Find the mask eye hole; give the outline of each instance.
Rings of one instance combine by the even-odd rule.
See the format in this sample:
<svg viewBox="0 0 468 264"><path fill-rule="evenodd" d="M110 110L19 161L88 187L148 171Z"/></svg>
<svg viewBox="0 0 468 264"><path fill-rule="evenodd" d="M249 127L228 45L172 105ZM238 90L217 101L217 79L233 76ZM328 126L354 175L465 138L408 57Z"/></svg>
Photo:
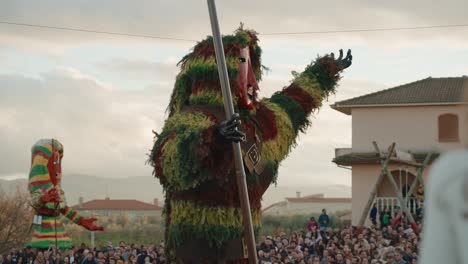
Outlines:
<svg viewBox="0 0 468 264"><path fill-rule="evenodd" d="M246 62L246 58L242 57L240 57L239 60L241 63L245 63Z"/></svg>

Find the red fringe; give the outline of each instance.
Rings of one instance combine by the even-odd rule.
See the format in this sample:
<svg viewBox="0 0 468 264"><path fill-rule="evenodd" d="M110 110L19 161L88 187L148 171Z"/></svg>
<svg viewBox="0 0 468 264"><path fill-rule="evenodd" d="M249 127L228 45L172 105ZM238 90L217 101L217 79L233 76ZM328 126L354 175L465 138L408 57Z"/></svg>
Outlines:
<svg viewBox="0 0 468 264"><path fill-rule="evenodd" d="M277 138L276 137L278 133L278 129L277 127L274 113L261 103L257 103L257 108L256 117L258 121L261 128L262 136L262 140L265 141L271 140L275 138Z"/></svg>
<svg viewBox="0 0 468 264"><path fill-rule="evenodd" d="M195 153L202 161L201 167L208 168L212 172L212 176L217 179L225 179L227 175L233 171L234 165L232 150L231 145L225 142L218 133L217 123L218 125L219 123L218 117L213 113L212 109L195 106L186 111L193 112L198 112L202 113L208 117L216 124L211 127L202 133L200 140L201 143Z"/></svg>
<svg viewBox="0 0 468 264"><path fill-rule="evenodd" d="M215 52L213 44L211 42L209 43L205 43L205 45L197 45L194 49L193 53L191 53L195 56L198 56L206 58L207 57L213 57L215 56ZM242 47L240 43L234 43L236 44L231 44L224 47L225 56L227 57L230 56L234 56L238 57L240 54L240 50Z"/></svg>
<svg viewBox="0 0 468 264"><path fill-rule="evenodd" d="M311 111L317 107L315 103L314 98L308 94L308 93L298 86L294 85L290 85L290 86L283 90L282 93L297 102L304 110L306 114L313 112Z"/></svg>

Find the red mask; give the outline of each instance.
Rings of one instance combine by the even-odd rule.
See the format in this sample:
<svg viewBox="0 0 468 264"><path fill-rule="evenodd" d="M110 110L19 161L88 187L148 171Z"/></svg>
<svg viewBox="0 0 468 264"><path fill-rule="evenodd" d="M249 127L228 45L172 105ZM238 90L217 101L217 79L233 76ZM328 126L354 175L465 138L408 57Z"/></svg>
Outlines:
<svg viewBox="0 0 468 264"><path fill-rule="evenodd" d="M249 48L247 47L240 50L239 66L238 71L238 84L240 93L239 102L243 107L250 109L254 109L254 103L256 99L256 91L258 90L258 86L253 69L251 64L250 57Z"/></svg>
<svg viewBox="0 0 468 264"><path fill-rule="evenodd" d="M53 142L52 145L52 155L50 159L48 161L47 166L51 180L54 185L58 185L60 183L61 179L61 159L59 151L55 150L55 147Z"/></svg>

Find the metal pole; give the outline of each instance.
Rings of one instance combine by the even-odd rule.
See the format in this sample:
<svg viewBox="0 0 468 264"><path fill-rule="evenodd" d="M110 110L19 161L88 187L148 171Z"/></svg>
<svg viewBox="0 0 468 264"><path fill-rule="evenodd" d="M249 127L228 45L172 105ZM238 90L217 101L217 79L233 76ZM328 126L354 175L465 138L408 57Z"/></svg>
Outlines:
<svg viewBox="0 0 468 264"><path fill-rule="evenodd" d="M245 173L240 143L233 143L234 156L236 168L236 176L239 195L243 217L244 229L244 237L247 244L249 260L249 264L257 264L256 248L250 207ZM227 119L230 119L234 113L234 109L226 64L223 45L219 27L215 4L215 0L207 0L211 24L213 39L218 70L226 115Z"/></svg>
<svg viewBox="0 0 468 264"><path fill-rule="evenodd" d="M95 232L93 231L91 231L91 241L90 245L93 250L95 246Z"/></svg>

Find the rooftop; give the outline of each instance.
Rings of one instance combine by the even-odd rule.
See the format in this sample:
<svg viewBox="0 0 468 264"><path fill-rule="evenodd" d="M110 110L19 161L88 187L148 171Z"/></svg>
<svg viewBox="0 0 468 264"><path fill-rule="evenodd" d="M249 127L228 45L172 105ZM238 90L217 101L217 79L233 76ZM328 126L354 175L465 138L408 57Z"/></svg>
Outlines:
<svg viewBox="0 0 468 264"><path fill-rule="evenodd" d="M331 107L336 110L351 115L351 109L357 107L373 107L396 106L438 105L457 104L463 103L463 94L465 89L468 89L468 76L458 77L434 78L431 77L402 85L357 97L335 103Z"/></svg>
<svg viewBox="0 0 468 264"><path fill-rule="evenodd" d="M97 199L73 206L74 209L81 210L122 210L141 211L158 210L162 210L162 207L152 204L143 202L136 200L131 200L111 199L107 198L105 199Z"/></svg>
<svg viewBox="0 0 468 264"><path fill-rule="evenodd" d="M344 155L336 156L332 161L338 165L345 166L351 166L355 164L380 164L380 158L377 152L365 152L361 153L357 152L352 152ZM416 162L422 163L426 157L427 153L422 152L420 153L413 153L413 156ZM440 153L432 153L430 160L432 162L439 157ZM390 162L393 163L395 162Z"/></svg>

